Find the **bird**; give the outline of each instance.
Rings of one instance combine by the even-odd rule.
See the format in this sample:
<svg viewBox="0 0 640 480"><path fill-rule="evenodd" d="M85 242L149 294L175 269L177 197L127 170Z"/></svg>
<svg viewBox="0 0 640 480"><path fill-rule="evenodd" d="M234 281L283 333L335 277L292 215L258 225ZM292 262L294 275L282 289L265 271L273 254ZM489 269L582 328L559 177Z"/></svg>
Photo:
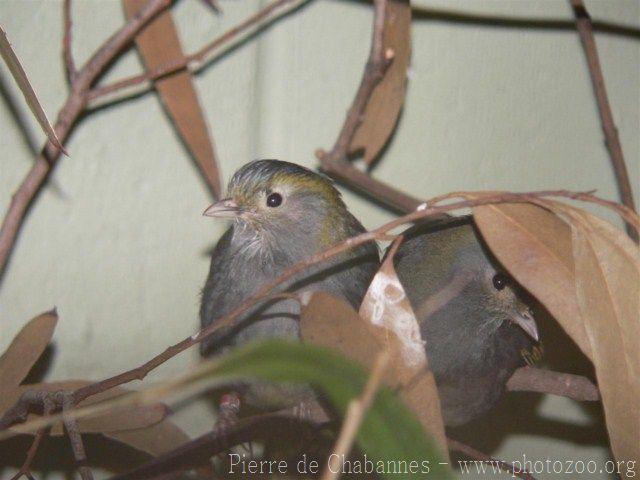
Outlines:
<svg viewBox="0 0 640 480"><path fill-rule="evenodd" d="M205 216L232 219L233 223L218 241L212 254L209 273L202 291L200 314L201 328L206 328L231 311L267 283L272 281L287 268L350 237L365 232L364 227L349 211L331 180L323 175L296 164L279 160L268 159L249 162L235 172L228 185L226 197L206 209ZM379 252L376 244L369 242L337 255L322 263L307 269L281 285L279 291L296 292L324 291L358 308L379 265ZM300 340L299 318L300 303L288 297L257 304L238 318L240 325L232 329L220 329L200 344L200 353L204 358L250 342L272 338ZM308 387L280 386L259 382L252 382L241 395L245 403L263 409L283 408L297 405L314 396Z"/></svg>
<svg viewBox="0 0 640 480"><path fill-rule="evenodd" d="M496 260L484 242L471 215L419 222L403 233L404 238L393 259L395 269L417 319L431 369L434 375L439 395L444 425L452 427L462 425L485 414L497 403L505 389L506 382L517 368L525 365L538 349L539 332L525 292Z"/></svg>

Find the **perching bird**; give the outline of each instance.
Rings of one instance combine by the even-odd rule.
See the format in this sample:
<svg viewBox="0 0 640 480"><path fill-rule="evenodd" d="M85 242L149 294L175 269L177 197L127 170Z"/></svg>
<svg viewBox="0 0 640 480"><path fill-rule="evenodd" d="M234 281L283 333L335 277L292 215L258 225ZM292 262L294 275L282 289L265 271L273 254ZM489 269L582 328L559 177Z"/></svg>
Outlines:
<svg viewBox="0 0 640 480"><path fill-rule="evenodd" d="M460 425L487 412L499 399L509 378L515 369L525 364L526 352L538 342L538 328L520 288L499 265L483 242L470 216L431 222L423 222L407 230L394 259L395 268L416 315L426 347L427 354L438 388L445 425L452 426Z"/></svg>
<svg viewBox="0 0 640 480"><path fill-rule="evenodd" d="M273 280L288 267L341 241L365 231L362 225L347 209L338 191L326 177L292 163L274 160L259 160L246 164L234 174L228 186L227 197L209 207L204 214L208 216L233 218L233 224L218 242L212 255L210 272L203 290L200 314L202 328L207 327L239 305L266 283ZM378 249L373 243L367 243L306 270L281 286L280 291L323 291L345 300L357 309L379 264ZM201 343L201 355L208 356L221 345L235 345L268 338L299 338L299 304L291 299L281 299L265 304L259 304L242 315L242 324L234 332L224 331ZM300 388L295 391L255 382L245 393L245 401L258 407L271 408L297 404L308 389Z"/></svg>

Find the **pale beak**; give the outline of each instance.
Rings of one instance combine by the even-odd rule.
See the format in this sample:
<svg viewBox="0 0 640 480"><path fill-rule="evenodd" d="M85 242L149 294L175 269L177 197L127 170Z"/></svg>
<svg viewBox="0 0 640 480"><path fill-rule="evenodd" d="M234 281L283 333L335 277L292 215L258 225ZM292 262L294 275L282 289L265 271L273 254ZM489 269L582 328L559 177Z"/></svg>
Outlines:
<svg viewBox="0 0 640 480"><path fill-rule="evenodd" d="M203 213L204 216L228 218L231 217L231 218L236 217L242 213L242 210L234 199L230 198L226 198L219 201L213 204L206 209Z"/></svg>
<svg viewBox="0 0 640 480"><path fill-rule="evenodd" d="M512 321L522 328L528 335L536 341L539 341L539 334L536 322L531 312L527 309L519 312L512 319Z"/></svg>

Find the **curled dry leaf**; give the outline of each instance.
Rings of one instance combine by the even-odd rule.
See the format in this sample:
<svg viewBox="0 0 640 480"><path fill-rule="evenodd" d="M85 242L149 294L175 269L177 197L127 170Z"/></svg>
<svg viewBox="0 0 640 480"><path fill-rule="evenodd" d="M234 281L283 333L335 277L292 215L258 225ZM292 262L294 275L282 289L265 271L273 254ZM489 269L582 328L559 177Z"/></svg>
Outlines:
<svg viewBox="0 0 640 480"><path fill-rule="evenodd" d="M42 314L29 321L16 336L7 349L0 358L0 404L4 403L4 398L17 388L27 375L33 366L44 351L51 339L56 326L58 317L56 312L54 310Z"/></svg>
<svg viewBox="0 0 640 480"><path fill-rule="evenodd" d="M97 433L144 428L164 420L168 412L165 405L157 403L143 406L133 405L107 412L81 418L77 421L80 432ZM26 390L58 392L62 391L71 391L90 384L93 382L78 380L69 380L71 381L43 383L20 386L9 394L0 397L0 415L13 405ZM125 394L130 391L120 387L116 387L105 392L95 395L80 403L80 407L93 404ZM51 434L56 435L62 434L62 424L58 422L52 426ZM30 415L28 420L34 419L37 415Z"/></svg>
<svg viewBox="0 0 640 480"><path fill-rule="evenodd" d="M375 88L372 95L367 104L362 122L356 132L349 150L353 152L364 149L364 161L370 165L388 141L395 128L406 95L407 83L407 73L409 66L411 54L411 9L409 0L389 0L386 5L385 22L383 37L383 51L393 52L393 60L382 79Z"/></svg>
<svg viewBox="0 0 640 480"><path fill-rule="evenodd" d="M182 70L159 79L153 82L167 112L173 121L178 133L195 159L211 190L215 197L219 198L221 191L221 185L214 144L209 132L205 118L193 82L191 73L187 70ZM166 10L155 18L136 38L136 44L148 71L154 70L184 57L177 31L170 10ZM122 0L129 19L147 4L147 0Z"/></svg>
<svg viewBox="0 0 640 480"><path fill-rule="evenodd" d="M59 140L38 99L18 58L13 50L4 30L0 26L0 53L22 93L30 109L49 140L52 144L66 155L67 153Z"/></svg>
<svg viewBox="0 0 640 480"><path fill-rule="evenodd" d="M545 306L594 364L613 453L619 461L640 458L640 353L640 260L638 249L625 233L604 221L584 211L559 202L537 199L536 205L523 203L480 206L473 209L475 221L492 252L511 274Z"/></svg>

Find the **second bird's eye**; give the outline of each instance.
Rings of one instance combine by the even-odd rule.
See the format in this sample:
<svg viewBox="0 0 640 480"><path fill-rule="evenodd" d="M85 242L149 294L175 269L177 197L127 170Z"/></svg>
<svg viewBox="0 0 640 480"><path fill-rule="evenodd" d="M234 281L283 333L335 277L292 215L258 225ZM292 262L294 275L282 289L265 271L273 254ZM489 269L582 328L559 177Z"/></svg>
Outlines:
<svg viewBox="0 0 640 480"><path fill-rule="evenodd" d="M268 195L266 200L267 206L272 207L278 207L282 202L282 198L281 194L275 192Z"/></svg>
<svg viewBox="0 0 640 480"><path fill-rule="evenodd" d="M505 288L507 286L508 282L508 277L501 273L495 274L492 280L494 286L497 290L501 290Z"/></svg>

